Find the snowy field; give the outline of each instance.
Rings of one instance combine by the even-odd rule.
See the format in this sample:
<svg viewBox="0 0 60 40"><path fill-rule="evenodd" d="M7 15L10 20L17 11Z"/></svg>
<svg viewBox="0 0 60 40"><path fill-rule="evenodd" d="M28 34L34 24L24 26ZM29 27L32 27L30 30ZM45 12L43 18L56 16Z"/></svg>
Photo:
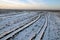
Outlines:
<svg viewBox="0 0 60 40"><path fill-rule="evenodd" d="M53 12L49 12L48 17L48 26L46 30L45 34L43 38L43 40L60 40L60 12L55 12L57 13Z"/></svg>
<svg viewBox="0 0 60 40"><path fill-rule="evenodd" d="M39 11L35 11L37 12L33 11L28 12L30 11L24 11L22 12L11 12L7 14L8 13L3 14L5 13L1 14L0 15L0 40L60 40L60 13L58 12L48 12L42 11L44 12Z"/></svg>

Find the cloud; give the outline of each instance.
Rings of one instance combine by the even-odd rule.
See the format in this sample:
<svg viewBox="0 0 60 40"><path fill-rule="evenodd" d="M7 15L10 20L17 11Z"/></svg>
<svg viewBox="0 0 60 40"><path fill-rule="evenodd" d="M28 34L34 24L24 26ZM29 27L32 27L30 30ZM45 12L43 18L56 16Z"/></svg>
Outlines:
<svg viewBox="0 0 60 40"><path fill-rule="evenodd" d="M41 1L37 0L0 0L0 2L8 3L17 4L41 4L42 1L40 0Z"/></svg>
<svg viewBox="0 0 60 40"><path fill-rule="evenodd" d="M51 3L52 0L51 1L47 0L0 0L0 8L8 8L13 9L11 8L16 9L59 9L60 6L56 5L58 6L55 5L52 5L53 2ZM55 2L55 1L54 0L54 2ZM51 5L50 6L50 4L51 4Z"/></svg>
<svg viewBox="0 0 60 40"><path fill-rule="evenodd" d="M20 8L25 9L38 9L45 8L47 5L42 2L40 2L39 4L37 0L0 0L0 8L11 8L15 9L13 8L18 9L22 9ZM36 1L37 1L37 2L36 3Z"/></svg>
<svg viewBox="0 0 60 40"><path fill-rule="evenodd" d="M19 1L17 0L13 1L15 0L0 0L1 4L2 2L6 3L17 4L19 4Z"/></svg>

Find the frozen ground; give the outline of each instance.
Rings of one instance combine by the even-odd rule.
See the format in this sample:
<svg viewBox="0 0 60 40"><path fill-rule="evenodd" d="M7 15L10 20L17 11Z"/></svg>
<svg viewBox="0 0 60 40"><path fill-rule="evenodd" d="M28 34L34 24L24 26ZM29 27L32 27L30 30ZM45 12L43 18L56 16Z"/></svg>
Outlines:
<svg viewBox="0 0 60 40"><path fill-rule="evenodd" d="M38 21L31 25L27 28L21 32L20 32L11 39L14 40L31 40L35 35L36 34L39 32L39 28L40 30L43 25L45 21L45 19L43 15Z"/></svg>
<svg viewBox="0 0 60 40"><path fill-rule="evenodd" d="M60 13L57 13L49 12L48 17L48 26L46 30L45 34L43 38L43 40L60 40L60 16L59 18L60 14Z"/></svg>
<svg viewBox="0 0 60 40"><path fill-rule="evenodd" d="M25 14L18 14L12 17L9 17L8 19L8 17L2 21L0 23L0 37L1 37L8 33L13 31L21 26L22 26L32 21L33 19L34 21L35 16L36 18L38 14L34 13L35 14L29 13L31 14L27 13L23 13ZM2 16L1 18L3 18Z"/></svg>
<svg viewBox="0 0 60 40"><path fill-rule="evenodd" d="M37 12L26 12L24 11L24 12L13 12L14 13L2 14L0 15L0 38L1 40L6 40L4 38L8 38L7 40L60 40L60 13L59 12L46 12L44 11L42 14L41 12L37 11ZM46 18L47 18L47 22L48 24L46 24L47 25L47 29L43 31L42 35L43 34L42 36L40 34L43 28L43 29L46 21ZM13 33L19 29L20 30L21 28L23 28L22 30L17 32L16 34L13 35L13 36L11 36L13 32ZM34 21L34 23L32 23L31 25L28 25L27 27L25 25L29 24L29 23L31 23L32 21ZM43 38L39 39L39 36L41 36ZM34 20L36 20L35 22ZM24 27L26 27L25 29ZM16 14L16 13L18 13ZM6 35L6 34L8 34ZM38 19L37 18L38 18ZM37 19L37 20L36 19ZM10 35L9 35L10 34ZM10 36L11 36L11 37ZM8 37L9 37L9 38Z"/></svg>

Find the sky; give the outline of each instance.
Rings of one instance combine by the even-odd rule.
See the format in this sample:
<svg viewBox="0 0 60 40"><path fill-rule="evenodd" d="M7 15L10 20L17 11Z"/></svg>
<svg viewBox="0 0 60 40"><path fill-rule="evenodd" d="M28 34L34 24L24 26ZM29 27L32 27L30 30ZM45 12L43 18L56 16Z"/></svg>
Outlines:
<svg viewBox="0 0 60 40"><path fill-rule="evenodd" d="M0 0L0 9L55 9L60 10L60 0Z"/></svg>

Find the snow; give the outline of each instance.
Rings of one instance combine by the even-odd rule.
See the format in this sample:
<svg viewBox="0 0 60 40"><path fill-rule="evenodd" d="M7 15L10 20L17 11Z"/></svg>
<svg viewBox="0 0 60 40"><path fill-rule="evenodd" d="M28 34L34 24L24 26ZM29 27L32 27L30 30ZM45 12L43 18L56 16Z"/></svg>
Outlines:
<svg viewBox="0 0 60 40"><path fill-rule="evenodd" d="M13 16L12 18L8 18L5 20L0 22L0 28L1 30L3 26L4 27L9 24L11 25L17 21L22 21L31 17L35 15L38 15L36 14L32 14L24 13L26 14L21 14ZM27 15L27 16L26 17L26 15Z"/></svg>
<svg viewBox="0 0 60 40"><path fill-rule="evenodd" d="M35 22L34 23L28 26L26 28L19 32L17 34L11 37L9 40L31 40L35 36L37 37L36 39L33 40L38 40L39 39L39 35L40 33L39 30L41 30L41 27L44 25L44 23L46 20L45 20L45 17L46 15L45 14L47 13L47 17L48 17L48 25L46 30L44 36L43 36L42 40L60 40L60 13L57 12L46 12L44 11L43 13L41 13L39 11L33 12L30 11L30 12L24 11L24 12L12 12L7 14L2 14L0 15L0 37L5 35L5 34L15 31L15 29L21 28L23 25L25 25L36 19L38 17L38 15L44 14L44 15L43 15ZM35 35L38 34L38 36ZM38 34L39 31L39 34ZM17 14L16 14L17 13ZM39 14L40 13L40 14ZM45 15L45 16L44 15Z"/></svg>
<svg viewBox="0 0 60 40"><path fill-rule="evenodd" d="M40 29L44 23L45 20L44 17L41 17L38 21L31 25L27 28L23 30L23 31L18 33L18 35L17 33L15 38L14 36L12 40L28 40L32 39L33 35L34 37L37 32L39 28Z"/></svg>
<svg viewBox="0 0 60 40"><path fill-rule="evenodd" d="M43 38L43 40L60 40L60 17L59 17L56 15L57 13L49 12L48 17L48 28L46 30L45 34ZM58 14L58 15L59 15L60 14Z"/></svg>
<svg viewBox="0 0 60 40"><path fill-rule="evenodd" d="M24 13L21 17L21 13L17 18L16 16L15 20L13 16L13 19L10 20L10 19L6 21L6 20L3 21L8 23L2 23L6 25L2 25L0 28L0 36L2 36L18 28L19 27L20 27L26 24L27 23L31 22L33 19L33 18L38 16L38 14L34 13L36 14L31 14L27 13L27 14L24 15ZM26 17L26 15L27 15L27 16ZM14 22L14 23L13 24L13 22ZM0 25L1 25L1 24L0 23Z"/></svg>

